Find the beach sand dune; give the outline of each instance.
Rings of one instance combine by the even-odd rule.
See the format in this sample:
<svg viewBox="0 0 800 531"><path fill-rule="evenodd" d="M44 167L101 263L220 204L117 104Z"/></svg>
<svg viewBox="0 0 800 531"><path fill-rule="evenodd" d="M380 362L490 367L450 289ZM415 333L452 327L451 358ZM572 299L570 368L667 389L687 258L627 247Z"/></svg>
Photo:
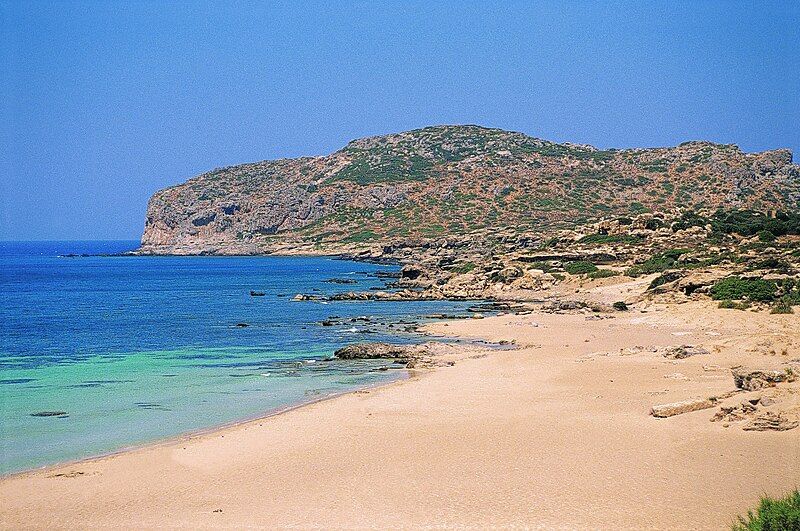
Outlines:
<svg viewBox="0 0 800 531"><path fill-rule="evenodd" d="M646 313L621 313L599 320L586 315L514 315L432 325L433 332L517 342L518 350L490 351L382 388L352 393L264 419L111 456L13 476L0 481L0 521L5 528L48 527L380 527L526 525L546 528L663 529L725 529L763 494L781 495L800 484L800 430L756 432L742 430L742 423L709 422L718 407L659 420L649 415L651 405L726 393L734 388L729 366L745 362L782 363L787 358L764 343L782 341L791 347L800 327L798 317L734 314L690 304ZM642 346L701 344L711 353L674 361ZM779 399L788 407L798 406L795 383ZM730 316L747 317L747 322L732 321Z"/></svg>

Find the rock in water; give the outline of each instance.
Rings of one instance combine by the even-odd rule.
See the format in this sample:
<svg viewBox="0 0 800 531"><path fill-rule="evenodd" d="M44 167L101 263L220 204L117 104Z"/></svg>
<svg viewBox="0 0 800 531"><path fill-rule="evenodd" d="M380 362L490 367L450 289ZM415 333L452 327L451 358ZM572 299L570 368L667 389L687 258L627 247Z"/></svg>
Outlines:
<svg viewBox="0 0 800 531"><path fill-rule="evenodd" d="M345 346L335 351L334 356L340 359L396 359L407 360L411 358L414 351L414 346L410 345L397 345L385 343L358 343Z"/></svg>
<svg viewBox="0 0 800 531"><path fill-rule="evenodd" d="M63 418L68 416L67 412L63 411L42 411L29 414L34 417L59 417Z"/></svg>

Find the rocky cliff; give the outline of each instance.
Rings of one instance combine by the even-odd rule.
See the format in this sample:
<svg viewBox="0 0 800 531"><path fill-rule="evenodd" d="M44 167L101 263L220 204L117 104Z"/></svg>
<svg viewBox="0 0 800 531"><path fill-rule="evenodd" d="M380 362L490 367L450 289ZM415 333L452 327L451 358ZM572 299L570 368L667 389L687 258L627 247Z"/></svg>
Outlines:
<svg viewBox="0 0 800 531"><path fill-rule="evenodd" d="M791 151L779 150L748 154L735 146L692 141L670 148L602 150L590 146L549 142L518 133L475 126L436 126L407 132L356 140L328 156L257 162L213 170L179 185L159 191L149 201L141 252L167 254L250 254L268 252L327 252L411 239L422 240L503 230L517 233L542 232L565 228L603 217L632 215L654 210L737 208L795 210L800 206L800 166L793 164Z"/></svg>

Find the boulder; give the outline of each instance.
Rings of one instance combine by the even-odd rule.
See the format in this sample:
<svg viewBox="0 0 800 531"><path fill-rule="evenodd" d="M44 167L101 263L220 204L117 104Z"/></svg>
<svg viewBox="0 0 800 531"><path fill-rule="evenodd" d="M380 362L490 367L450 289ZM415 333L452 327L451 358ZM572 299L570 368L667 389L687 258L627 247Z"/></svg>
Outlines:
<svg viewBox="0 0 800 531"><path fill-rule="evenodd" d="M701 347L697 347L692 345L682 345L678 346L666 347L662 353L665 358L674 359L682 359L697 355L709 354L709 351Z"/></svg>
<svg viewBox="0 0 800 531"><path fill-rule="evenodd" d="M748 391L753 391L775 386L777 383L794 381L794 375L791 370L753 370L740 367L735 367L731 369L736 387Z"/></svg>
<svg viewBox="0 0 800 531"><path fill-rule="evenodd" d="M341 359L394 359L407 360L411 358L415 347L414 345L400 345L385 343L373 342L375 343L360 343L348 345L339 349L334 352L335 357Z"/></svg>
<svg viewBox="0 0 800 531"><path fill-rule="evenodd" d="M711 399L691 399L672 403L656 405L651 408L651 415L658 418L664 418L699 410L711 408L715 406L718 401Z"/></svg>

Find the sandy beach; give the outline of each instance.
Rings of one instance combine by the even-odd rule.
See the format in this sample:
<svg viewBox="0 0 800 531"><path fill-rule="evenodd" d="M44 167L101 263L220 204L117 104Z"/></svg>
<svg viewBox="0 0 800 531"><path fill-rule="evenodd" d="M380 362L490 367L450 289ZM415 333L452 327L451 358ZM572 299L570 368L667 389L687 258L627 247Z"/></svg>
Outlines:
<svg viewBox="0 0 800 531"><path fill-rule="evenodd" d="M734 389L730 366L778 367L799 356L800 316L718 310L711 302L694 302L605 315L531 313L428 325L431 333L516 342L517 349L466 353L452 366L414 373L411 379L305 406L279 415L107 457L7 477L0 482L0 520L3 528L288 527L450 527L519 526L579 529L725 529L764 494L781 495L800 484L800 429L759 432L742 430L743 422L710 422L718 407L661 419L649 416L651 405L722 394ZM774 407L794 415L800 410L800 390L796 381L758 392L740 393L720 403L733 405L752 395L773 397ZM675 361L643 347L700 344L711 352Z"/></svg>

